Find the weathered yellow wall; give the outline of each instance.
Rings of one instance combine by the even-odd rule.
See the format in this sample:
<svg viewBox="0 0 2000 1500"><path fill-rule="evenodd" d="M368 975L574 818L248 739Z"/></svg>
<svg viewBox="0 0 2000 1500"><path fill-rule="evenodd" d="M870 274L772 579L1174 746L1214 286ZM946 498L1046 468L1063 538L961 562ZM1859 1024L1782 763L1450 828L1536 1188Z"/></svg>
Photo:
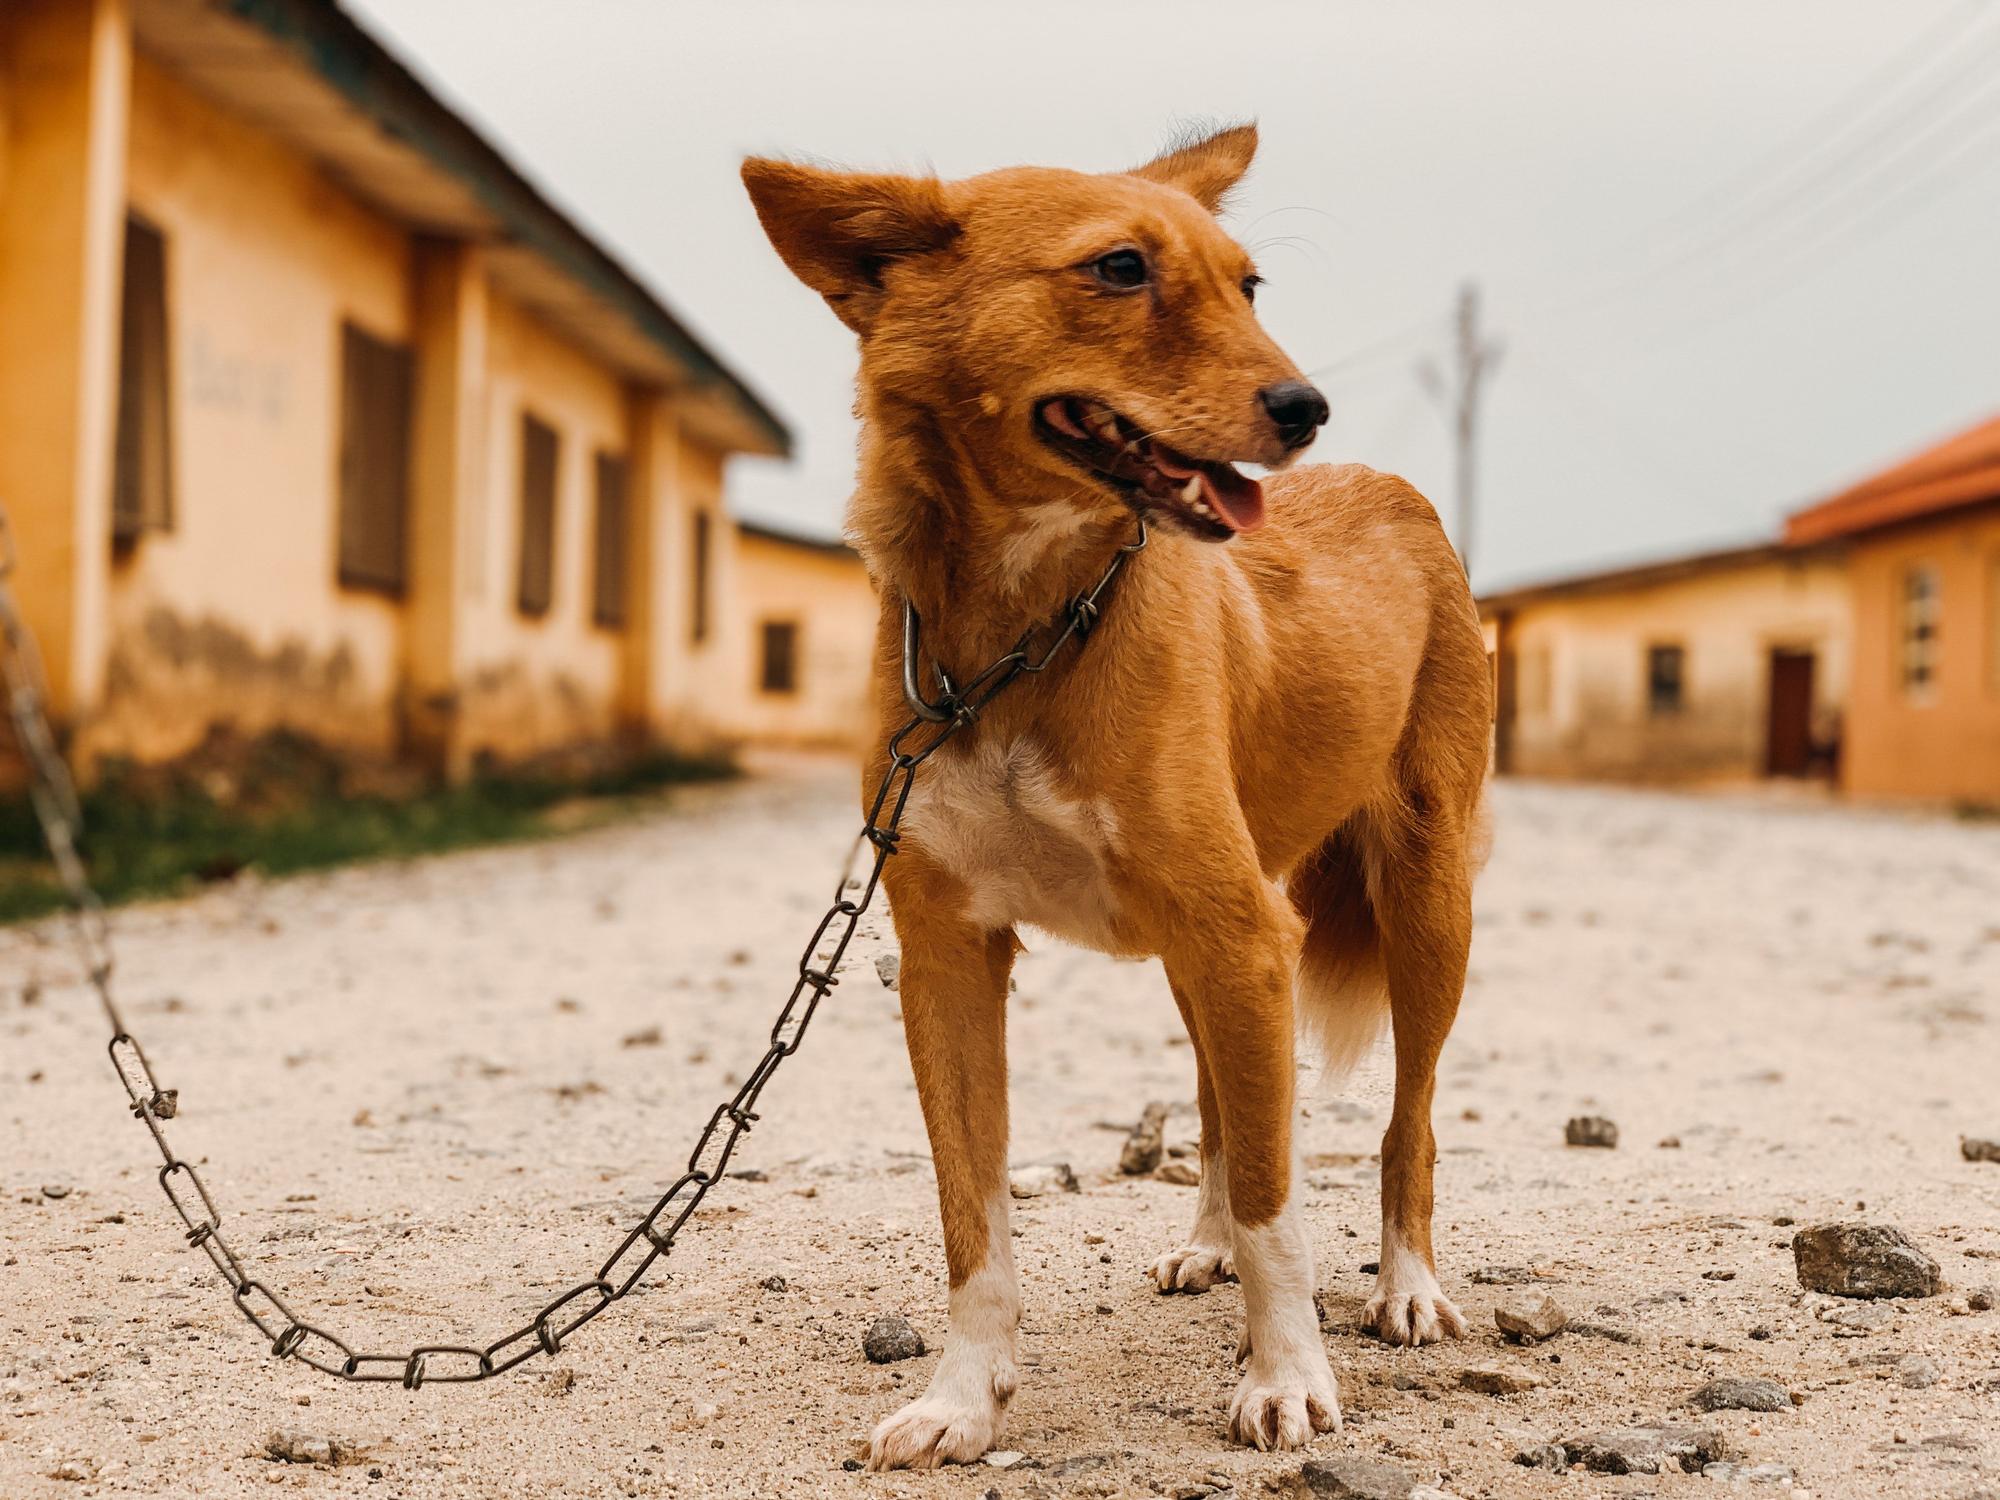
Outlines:
<svg viewBox="0 0 2000 1500"><path fill-rule="evenodd" d="M1991 506L1951 519L1856 540L1851 555L1857 642L1844 784L1857 795L1951 799L2000 804L2000 507ZM1901 598L1905 571L1916 565L1934 565L1941 581L1937 679L1933 692L1913 699L1901 686L1899 663Z"/></svg>
<svg viewBox="0 0 2000 1500"><path fill-rule="evenodd" d="M595 487L595 455L601 451L626 457L630 451L626 391L616 376L560 339L503 294L489 295L486 479L468 538L468 597L464 599L460 733L472 754L485 750L509 758L540 748L607 738L617 726L622 650L620 633L593 623ZM532 413L559 433L553 592L550 610L535 618L517 608L522 414Z"/></svg>
<svg viewBox="0 0 2000 1500"><path fill-rule="evenodd" d="M744 736L755 741L858 749L873 728L869 683L878 611L874 592L858 556L789 544L748 533L736 534L736 606L744 625L738 724ZM761 626L765 620L794 622L798 628L797 692L789 694L768 693L761 689Z"/></svg>
<svg viewBox="0 0 2000 1500"><path fill-rule="evenodd" d="M1831 728L1845 705L1850 649L1848 586L1839 560L1822 557L1757 563L1597 596L1559 597L1526 603L1515 611L1507 633L1515 674L1510 769L1528 775L1653 780L1736 778L1761 774L1766 750L1770 650L1781 647L1814 651L1814 725ZM1654 643L1684 647L1684 708L1676 715L1652 716L1647 701L1647 650Z"/></svg>
<svg viewBox="0 0 2000 1500"><path fill-rule="evenodd" d="M390 751L397 738L400 608L394 601L335 585L342 321L400 343L410 337L411 247L403 232L367 211L299 156L204 100L141 56L135 63L128 191L132 208L166 234L175 506L172 530L147 533L112 569L110 664L103 710L86 728L91 743L152 759L185 750L216 720L252 733L283 724L334 742Z"/></svg>

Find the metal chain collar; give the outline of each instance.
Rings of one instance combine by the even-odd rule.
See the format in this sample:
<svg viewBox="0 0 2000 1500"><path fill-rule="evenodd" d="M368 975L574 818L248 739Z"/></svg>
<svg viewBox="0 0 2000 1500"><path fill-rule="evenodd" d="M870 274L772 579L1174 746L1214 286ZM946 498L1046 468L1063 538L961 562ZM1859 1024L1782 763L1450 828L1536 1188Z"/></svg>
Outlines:
<svg viewBox="0 0 2000 1500"><path fill-rule="evenodd" d="M124 1023L112 991L113 958L103 903L89 884L78 846L82 815L75 787L49 726L41 660L12 593L15 550L4 510L0 510L0 669L14 729L27 763L31 798L69 902L76 950L112 1032L107 1050L136 1117L146 1126L164 1162L157 1175L192 1244L202 1250L228 1287L236 1308L269 1340L272 1354L354 1382L467 1383L494 1377L539 1354L556 1355L567 1338L633 1289L658 1259L670 1252L680 1230L723 1174L738 1141L758 1117L754 1106L780 1064L798 1050L813 1014L832 987L858 923L873 901L884 865L895 852L916 769L1020 675L1042 672L1068 641L1089 635L1111 582L1148 539L1143 520L1133 541L1120 548L1095 586L1070 602L1060 631L1042 652L1030 654L1038 626L960 688L939 667L940 700L928 702L917 689L918 616L906 604L904 682L914 715L888 740L889 761L829 908L803 949L792 990L773 1026L767 1051L732 1097L715 1108L678 1177L591 1277L550 1299L527 1324L483 1347L428 1343L401 1353L358 1353L344 1340L300 1318L274 1290L252 1275L224 1236L220 1212L194 1166L174 1153L162 1124L178 1113L178 1091L160 1087L140 1043ZM853 867L864 849L872 849L864 878Z"/></svg>

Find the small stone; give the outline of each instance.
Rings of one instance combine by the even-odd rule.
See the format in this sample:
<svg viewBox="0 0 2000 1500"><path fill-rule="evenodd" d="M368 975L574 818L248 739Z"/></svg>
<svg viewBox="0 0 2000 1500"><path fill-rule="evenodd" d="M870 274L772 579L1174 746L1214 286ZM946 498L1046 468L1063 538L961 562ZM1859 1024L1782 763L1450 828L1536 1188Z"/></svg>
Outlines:
<svg viewBox="0 0 2000 1500"><path fill-rule="evenodd" d="M1496 1324L1503 1335L1516 1342L1536 1342L1559 1335L1568 1325L1567 1313L1554 1298L1545 1292L1532 1296L1520 1296L1509 1299L1496 1306L1494 1315Z"/></svg>
<svg viewBox="0 0 2000 1500"><path fill-rule="evenodd" d="M49 1471L47 1477L56 1480L74 1482L89 1482L93 1476L87 1466L75 1461L68 1461L58 1465Z"/></svg>
<svg viewBox="0 0 2000 1500"><path fill-rule="evenodd" d="M574 1388L576 1377L574 1370L567 1368L559 1368L548 1372L543 1378L542 1384L544 1393L551 1396L566 1396Z"/></svg>
<svg viewBox="0 0 2000 1500"><path fill-rule="evenodd" d="M60 1200L69 1196L73 1188L68 1184L59 1182L44 1184L41 1189L42 1195L48 1200Z"/></svg>
<svg viewBox="0 0 2000 1500"><path fill-rule="evenodd" d="M1201 1178L1201 1171L1198 1161L1185 1159L1174 1159L1163 1163L1154 1174L1156 1180L1180 1186L1198 1186Z"/></svg>
<svg viewBox="0 0 2000 1500"><path fill-rule="evenodd" d="M1798 1231L1791 1241L1799 1283L1807 1290L1851 1298L1930 1297L1942 1290L1942 1276L1937 1262L1915 1245L1903 1231L1892 1226L1850 1222L1816 1224Z"/></svg>
<svg viewBox="0 0 2000 1500"><path fill-rule="evenodd" d="M1391 1465L1354 1457L1341 1456L1306 1461L1297 1473L1306 1496L1329 1497L1333 1500L1409 1500L1417 1484L1413 1476Z"/></svg>
<svg viewBox="0 0 2000 1500"><path fill-rule="evenodd" d="M899 1314L884 1314L875 1319L866 1332L863 1345L866 1356L873 1363L884 1364L922 1356L927 1351L923 1339L906 1318Z"/></svg>
<svg viewBox="0 0 2000 1500"><path fill-rule="evenodd" d="M762 1279L759 1285L765 1290L777 1293L782 1293L788 1290L788 1282L785 1276L774 1274Z"/></svg>
<svg viewBox="0 0 2000 1500"><path fill-rule="evenodd" d="M1727 1461L1705 1464L1700 1472L1707 1479L1738 1485L1765 1485L1789 1488L1794 1484L1794 1473L1788 1465L1775 1462L1749 1464Z"/></svg>
<svg viewBox="0 0 2000 1500"><path fill-rule="evenodd" d="M1938 1384L1943 1379L1943 1371L1935 1360L1921 1354L1912 1354L1904 1358L1898 1365L1899 1378L1903 1387L1911 1390L1927 1389Z"/></svg>
<svg viewBox="0 0 2000 1500"><path fill-rule="evenodd" d="M1568 1467L1568 1454L1560 1444L1543 1444L1523 1449L1515 1454L1513 1462L1518 1465L1549 1470L1556 1472L1565 1472Z"/></svg>
<svg viewBox="0 0 2000 1500"><path fill-rule="evenodd" d="M1009 1176L1009 1185L1011 1196L1018 1199L1027 1199L1058 1192L1076 1193L1080 1190L1075 1174L1067 1162L1057 1162L1019 1167L1011 1170Z"/></svg>
<svg viewBox="0 0 2000 1500"><path fill-rule="evenodd" d="M899 990L900 975L900 954L892 951L878 954L875 960L875 966L880 982L886 990L895 991Z"/></svg>
<svg viewBox="0 0 2000 1500"><path fill-rule="evenodd" d="M1026 1456L1023 1452L1014 1450L997 1450L986 1453L981 1461L988 1466L1001 1469L1009 1468L1021 1462Z"/></svg>
<svg viewBox="0 0 2000 1500"><path fill-rule="evenodd" d="M1151 1100L1144 1107L1140 1120L1134 1125L1121 1151L1120 1172L1129 1176L1144 1176L1159 1168L1164 1155L1164 1129L1167 1113L1166 1104Z"/></svg>
<svg viewBox="0 0 2000 1500"><path fill-rule="evenodd" d="M1545 1378L1531 1371L1495 1364L1468 1366L1460 1371L1460 1384L1466 1388L1486 1395L1506 1395L1519 1394L1548 1384Z"/></svg>
<svg viewBox="0 0 2000 1500"><path fill-rule="evenodd" d="M659 1026L653 1025L627 1034L621 1040L621 1047L631 1049L661 1046L663 1042L663 1032Z"/></svg>
<svg viewBox="0 0 2000 1500"><path fill-rule="evenodd" d="M1639 1331L1617 1325L1593 1321L1581 1321L1569 1324L1567 1331L1573 1335L1598 1338L1626 1345L1644 1347L1652 1342L1649 1336Z"/></svg>
<svg viewBox="0 0 2000 1500"><path fill-rule="evenodd" d="M1963 1159L1968 1162L2000 1163L2000 1137L1984 1138L1966 1136L1961 1138L1960 1146Z"/></svg>
<svg viewBox="0 0 2000 1500"><path fill-rule="evenodd" d="M1974 1290L1967 1295L1967 1306L1969 1310L1979 1312L1992 1310L1995 1304L1994 1292L1989 1288L1982 1287Z"/></svg>
<svg viewBox="0 0 2000 1500"><path fill-rule="evenodd" d="M1608 1430L1564 1441L1561 1445L1569 1462L1596 1472L1615 1474L1667 1474L1675 1472L1699 1472L1704 1466L1730 1457L1722 1434L1712 1430L1661 1424Z"/></svg>
<svg viewBox="0 0 2000 1500"><path fill-rule="evenodd" d="M719 1414L719 1407L717 1403L709 1401L695 1401L690 1404L689 1415L691 1424L697 1428L709 1426L716 1420Z"/></svg>
<svg viewBox="0 0 2000 1500"><path fill-rule="evenodd" d="M276 1429L266 1439L266 1452L272 1459L291 1464L332 1464L340 1461L344 1447L337 1439L290 1429Z"/></svg>
<svg viewBox="0 0 2000 1500"><path fill-rule="evenodd" d="M1699 1389L1690 1397L1689 1404L1703 1411L1742 1410L1758 1412L1790 1411L1793 1404L1787 1391L1775 1382L1767 1379L1726 1377L1711 1381Z"/></svg>
<svg viewBox="0 0 2000 1500"><path fill-rule="evenodd" d="M1610 1149L1617 1147L1619 1134L1617 1125L1608 1118L1600 1116L1580 1116L1569 1119L1565 1127L1565 1140L1569 1146Z"/></svg>
<svg viewBox="0 0 2000 1500"><path fill-rule="evenodd" d="M1483 1266L1473 1270L1469 1279L1475 1284L1494 1285L1516 1285L1531 1284L1536 1279L1532 1269L1525 1266Z"/></svg>
<svg viewBox="0 0 2000 1500"><path fill-rule="evenodd" d="M1679 1135L1669 1135L1660 1139L1658 1143L1658 1149L1669 1150L1676 1150L1681 1149L1682 1143Z"/></svg>
<svg viewBox="0 0 2000 1500"><path fill-rule="evenodd" d="M1858 1337L1882 1331L1892 1325L1895 1319L1894 1310L1888 1307L1873 1306L1831 1308L1823 1310L1819 1315L1821 1320L1835 1328L1835 1337Z"/></svg>

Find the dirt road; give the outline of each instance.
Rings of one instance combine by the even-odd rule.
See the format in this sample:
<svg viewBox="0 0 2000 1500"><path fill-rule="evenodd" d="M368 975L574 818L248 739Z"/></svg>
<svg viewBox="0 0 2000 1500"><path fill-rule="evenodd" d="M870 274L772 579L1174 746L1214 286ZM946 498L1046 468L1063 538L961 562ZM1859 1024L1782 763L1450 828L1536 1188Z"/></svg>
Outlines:
<svg viewBox="0 0 2000 1500"><path fill-rule="evenodd" d="M1354 1333L1376 1251L1377 1140L1387 1112L1386 1054L1302 1119L1309 1213L1347 1425L1303 1457L1363 1457L1456 1496L1711 1494L1719 1481L1694 1475L1568 1478L1513 1462L1524 1448L1663 1418L1715 1429L1750 1463L1785 1465L1816 1496L2000 1496L2000 1312L1974 1310L2000 1279L2000 1165L1961 1160L1960 1134L2000 1136L2000 828L1740 799L1501 786L1496 854L1479 888L1474 978L1441 1075L1438 1240L1444 1281L1476 1327L1467 1343L1401 1352ZM1192 1213L1189 1187L1117 1176L1122 1126L1148 1101L1192 1098L1192 1059L1158 970L1033 942L1012 1011L1016 1162L1069 1161L1083 1190L1018 1202L1016 1252L1025 1283L1024 1381L1009 1422L1015 1465L880 1477L843 1470L868 1426L922 1387L943 1334L944 1284L929 1165L876 927L734 1165L765 1175L726 1183L652 1288L609 1311L550 1362L480 1387L345 1387L272 1359L178 1233L104 1059L97 1018L50 929L0 932L0 1495L322 1496L966 1496L1268 1494L1302 1463L1224 1444L1241 1293L1160 1298L1142 1273ZM701 1120L754 1057L853 823L851 779L807 773L686 796L658 819L557 842L226 890L118 915L123 992L164 1078L183 1092L176 1144L202 1163L238 1244L301 1311L369 1346L491 1340L594 1266L675 1170ZM1864 1305L1800 1293L1789 1227L1835 1217L1899 1224L1941 1264L1947 1290L1926 1300ZM1528 1350L1499 1344L1493 1307L1539 1285L1590 1326ZM1720 1376L1772 1378L1801 1403L1776 1413L1686 1411L1689 1393ZM906 1312L933 1352L885 1367L863 1359L862 1334L880 1312ZM332 1467L276 1462L264 1449L278 1428L336 1441L353 1459ZM1504 1397L1463 1388L1460 1371L1487 1363L1545 1382ZM1616 1150L1567 1148L1567 1117L1613 1117ZM1534 1286L1473 1279L1479 1267L1534 1277Z"/></svg>

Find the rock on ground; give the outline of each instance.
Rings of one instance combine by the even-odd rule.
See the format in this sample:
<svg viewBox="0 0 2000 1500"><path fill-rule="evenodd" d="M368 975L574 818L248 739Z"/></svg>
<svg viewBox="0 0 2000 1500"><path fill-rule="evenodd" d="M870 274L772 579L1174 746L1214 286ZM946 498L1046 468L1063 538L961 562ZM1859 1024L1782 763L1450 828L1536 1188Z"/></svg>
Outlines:
<svg viewBox="0 0 2000 1500"><path fill-rule="evenodd" d="M1159 1168L1164 1155L1164 1130L1168 1108L1163 1102L1151 1101L1144 1106L1141 1118L1134 1126L1121 1151L1120 1172L1129 1176L1144 1176Z"/></svg>
<svg viewBox="0 0 2000 1500"><path fill-rule="evenodd" d="M1666 1474L1676 1472L1698 1473L1705 1465L1731 1457L1725 1439L1716 1430L1661 1424L1612 1429L1560 1441L1568 1462L1596 1472L1615 1474Z"/></svg>
<svg viewBox="0 0 2000 1500"><path fill-rule="evenodd" d="M1943 1287L1940 1266L1901 1230L1893 1226L1853 1222L1833 1222L1802 1228L1793 1236L1792 1247L1799 1284L1807 1290L1851 1298L1923 1298L1936 1295Z"/></svg>
<svg viewBox="0 0 2000 1500"><path fill-rule="evenodd" d="M1495 1323L1504 1336L1513 1341L1531 1343L1551 1338L1561 1333L1568 1325L1567 1313L1554 1297L1544 1292L1535 1295L1510 1297L1495 1307Z"/></svg>
<svg viewBox="0 0 2000 1500"><path fill-rule="evenodd" d="M1983 1138L1966 1136L1961 1138L1961 1152L1963 1159L1969 1162L1985 1162L2000 1163L2000 1137Z"/></svg>
<svg viewBox="0 0 2000 1500"><path fill-rule="evenodd" d="M1395 1466L1362 1458L1342 1456L1308 1461L1299 1468L1297 1493L1319 1500L1410 1500L1418 1484L1413 1476Z"/></svg>
<svg viewBox="0 0 2000 1500"><path fill-rule="evenodd" d="M1792 1467L1781 1463L1767 1462L1754 1464L1723 1461L1706 1464L1700 1472L1709 1480L1739 1485L1791 1487L1795 1481Z"/></svg>
<svg viewBox="0 0 2000 1500"><path fill-rule="evenodd" d="M1488 1395L1518 1394L1547 1385L1546 1379L1538 1373L1518 1367L1493 1364L1468 1366L1460 1371L1460 1384L1467 1388Z"/></svg>
<svg viewBox="0 0 2000 1500"><path fill-rule="evenodd" d="M1081 1186L1068 1162L1051 1162L1013 1168L1008 1176L1011 1196L1017 1199L1027 1199L1054 1193L1077 1193Z"/></svg>
<svg viewBox="0 0 2000 1500"><path fill-rule="evenodd" d="M1565 1127L1565 1139L1568 1146L1610 1149L1617 1147L1619 1136L1618 1126L1612 1120L1601 1116L1577 1116L1568 1120Z"/></svg>
<svg viewBox="0 0 2000 1500"><path fill-rule="evenodd" d="M1694 1392L1689 1401L1690 1405L1702 1411L1741 1410L1760 1412L1790 1411L1793 1405L1789 1394L1784 1387L1769 1379L1725 1377L1711 1381Z"/></svg>
<svg viewBox="0 0 2000 1500"><path fill-rule="evenodd" d="M927 1352L924 1340L907 1318L899 1314L883 1314L874 1319L864 1336L863 1345L867 1359L874 1363L885 1364L919 1357Z"/></svg>

